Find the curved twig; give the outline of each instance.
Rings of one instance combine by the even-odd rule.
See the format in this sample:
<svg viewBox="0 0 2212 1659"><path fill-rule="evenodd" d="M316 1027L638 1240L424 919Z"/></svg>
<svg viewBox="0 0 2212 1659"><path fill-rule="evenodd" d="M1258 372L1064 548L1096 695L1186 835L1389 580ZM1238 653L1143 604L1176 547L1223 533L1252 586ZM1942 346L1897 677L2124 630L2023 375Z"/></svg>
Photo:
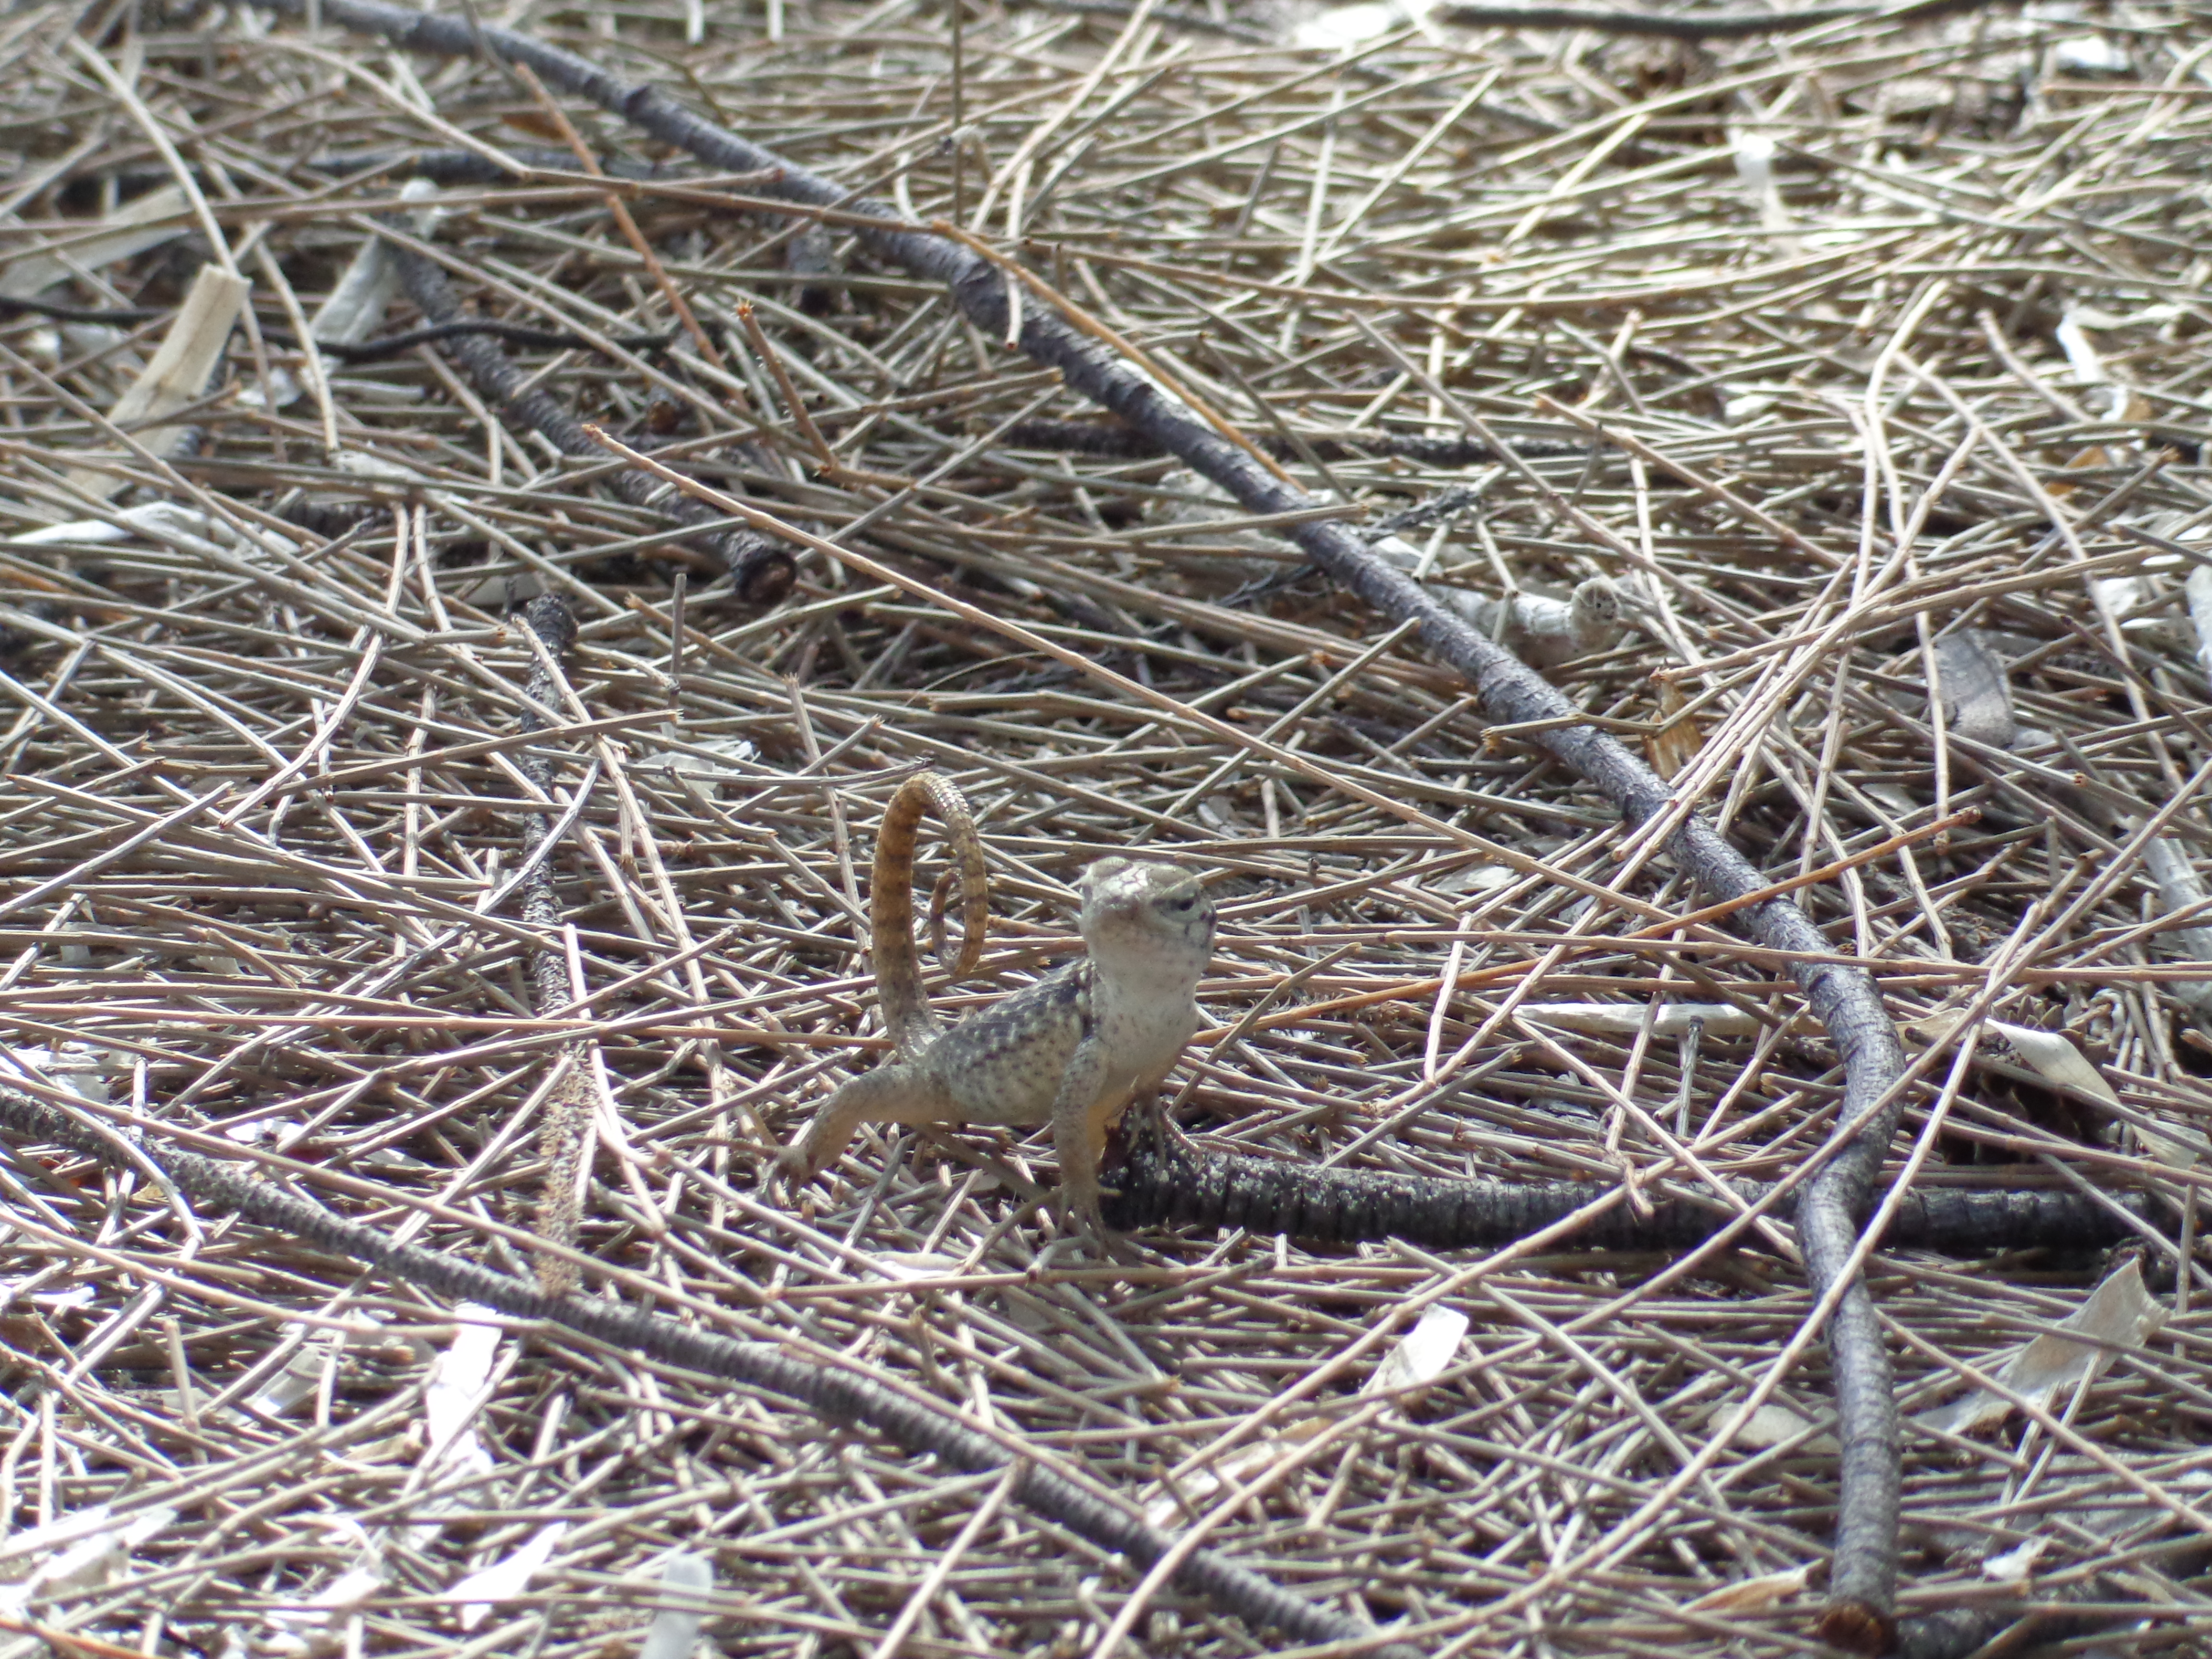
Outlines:
<svg viewBox="0 0 2212 1659"><path fill-rule="evenodd" d="M880 217L860 239L877 255L943 284L988 337L1006 337L1008 273L955 239L903 226L887 204L854 199L838 184L684 109L658 86L630 82L572 53L517 33L416 12L376 0L319 0L322 19L416 50L452 57L492 52L570 94L588 98L661 140L728 172L779 171L772 192L804 207L841 209L843 222ZM1830 946L1794 901L1775 897L1740 912L1741 924L1763 945L1808 957L1794 975L1843 1058L1846 1079L1838 1119L1849 1138L1829 1147L1797 1210L1798 1233L1817 1298L1838 1287L1857 1242L1856 1224L1902 1110L1903 1051L1869 974L1818 959ZM1890 1363L1863 1277L1843 1286L1828 1332L1843 1446L1838 1516L1823 1637L1853 1651L1878 1653L1894 1641L1900 1448ZM1103 343L1039 303L1024 305L1018 343L1032 360L1060 371L1067 385L1152 438L1259 515L1308 512L1318 503L1249 448L1228 438ZM1421 586L1373 554L1354 532L1340 523L1309 520L1286 532L1330 578L1394 622L1413 622L1429 652L1467 678L1491 720L1501 724L1575 720L1578 711L1555 689L1441 605ZM1668 787L1614 738L1585 726L1544 728L1532 738L1607 797L1632 825L1669 812ZM1686 816L1665 842L1674 860L1716 898L1735 898L1765 886L1759 873L1705 823ZM307 0L252 0L262 8L299 15Z"/></svg>
<svg viewBox="0 0 2212 1659"><path fill-rule="evenodd" d="M556 1293L467 1261L396 1242L385 1231L346 1221L313 1202L199 1154L166 1147L138 1153L191 1197L363 1262L403 1281L454 1299L473 1301L516 1317L547 1322L702 1375L756 1387L806 1406L830 1419L864 1425L916 1455L933 1455L954 1469L974 1471L1018 1467L1012 1477L1019 1500L1106 1550L1148 1565L1166 1555L1177 1540L1052 1467L1041 1453L1013 1456L1001 1441L966 1426L951 1411L855 1371L799 1358L772 1343L738 1340L631 1305L593 1296ZM1200 1549L1178 1570L1178 1582L1240 1618L1314 1644L1372 1641L1372 1630L1289 1592L1215 1553ZM125 1170L142 1169L129 1152L54 1108L12 1090L0 1089L0 1128ZM1382 1649L1407 1659L1408 1649Z"/></svg>

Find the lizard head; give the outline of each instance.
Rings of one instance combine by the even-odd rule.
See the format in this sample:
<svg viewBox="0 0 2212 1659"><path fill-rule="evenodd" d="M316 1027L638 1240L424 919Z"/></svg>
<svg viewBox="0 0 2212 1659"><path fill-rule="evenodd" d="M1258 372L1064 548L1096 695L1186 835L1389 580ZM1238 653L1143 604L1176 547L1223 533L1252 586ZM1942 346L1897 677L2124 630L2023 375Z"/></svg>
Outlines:
<svg viewBox="0 0 2212 1659"><path fill-rule="evenodd" d="M1194 978L1211 954L1215 927L1215 906L1196 877L1178 866L1113 856L1092 863L1082 878L1080 930L1094 957L1116 957L1170 975L1185 969Z"/></svg>

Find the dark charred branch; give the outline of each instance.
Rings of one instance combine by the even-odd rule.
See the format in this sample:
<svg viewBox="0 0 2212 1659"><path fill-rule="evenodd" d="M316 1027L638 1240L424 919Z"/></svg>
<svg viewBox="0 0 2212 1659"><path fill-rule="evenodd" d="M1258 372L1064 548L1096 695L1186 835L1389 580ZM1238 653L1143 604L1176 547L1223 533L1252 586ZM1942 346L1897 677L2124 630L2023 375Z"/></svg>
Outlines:
<svg viewBox="0 0 2212 1659"><path fill-rule="evenodd" d="M1921 0L1921 3L1893 8L1831 7L1763 13L1714 14L1644 12L1577 7L1444 4L1431 15L1436 21L1470 27L1583 30L1620 35L1660 37L1692 42L1757 37L1846 22L1893 26L1978 8L1987 0Z"/></svg>
<svg viewBox="0 0 2212 1659"><path fill-rule="evenodd" d="M1304 435L1304 448L1322 462L1366 458L1401 458L1440 469L1480 465L1505 459L1494 446L1475 436L1451 438L1352 430ZM1019 422L1008 428L1000 441L1009 447L1043 449L1103 459L1145 459L1170 454L1164 442L1130 427L1086 422L1038 418ZM1510 441L1510 453L1524 459L1587 456L1590 445L1570 441L1530 439ZM1297 447L1279 434L1255 434L1251 441L1277 459L1293 463L1302 459Z"/></svg>
<svg viewBox="0 0 2212 1659"><path fill-rule="evenodd" d="M1946 1609L1910 1620L1900 1632L1896 1659L1960 1659L1980 1650L1992 1638L2026 1615L2027 1610L2016 1606L2008 1609L1978 1607Z"/></svg>
<svg viewBox="0 0 2212 1659"><path fill-rule="evenodd" d="M1899 8L1835 7L1765 13L1715 14L1666 14L1565 6L1445 5L1430 14L1434 20L1464 27L1534 29L1580 29L1619 35L1661 37L1688 41L1750 38L1842 22L1887 24L1912 21L1974 8L1986 0L1923 0L1923 3ZM1162 23L1262 45L1288 46L1282 36L1255 26L1218 20L1192 8L1164 5L1149 15ZM1138 10L1133 0L1036 0L1048 10L1127 19Z"/></svg>
<svg viewBox="0 0 2212 1659"><path fill-rule="evenodd" d="M1209 33L1260 46L1282 44L1275 33L1259 26L1217 18L1196 7L1167 5L1154 7L1148 15L1162 24L1197 33ZM1036 0L1045 9L1075 15L1126 19L1134 15L1137 9L1134 0Z"/></svg>
<svg viewBox="0 0 2212 1659"><path fill-rule="evenodd" d="M1907 1620L1901 1629L1897 1659L1962 1659L1988 1650L2000 1635L2010 1630L2002 1651L2059 1652L2059 1645L2099 1632L2142 1627L2140 1613L2081 1609L2069 1603L2124 1599L2135 1591L2106 1582L2101 1575L2045 1592L2051 1599L2040 1601L2007 1601L1932 1612ZM2170 1582L2185 1579L2203 1571L2212 1542L2197 1534L2166 1540L2149 1553L2155 1571ZM2187 1652L2191 1642L2185 1634L2170 1651Z"/></svg>
<svg viewBox="0 0 2212 1659"><path fill-rule="evenodd" d="M545 649L544 657L535 659L524 690L527 706L518 718L518 729L526 733L543 732L561 722L555 710L559 694L552 670L575 640L576 625L572 613L560 598L549 594L531 601L523 610L523 619ZM550 895L550 880L543 857L550 829L542 815L532 811L522 817L521 838L527 874L523 884L526 911L533 901L530 895ZM553 788L553 757L545 749L533 744L517 752L517 767L533 787L550 798ZM565 968L557 966L562 1001L569 997ZM558 907L550 913L550 922L558 926Z"/></svg>
<svg viewBox="0 0 2212 1659"><path fill-rule="evenodd" d="M388 518L388 509L374 503L356 501L332 502L318 501L295 492L279 501L275 509L280 518L330 540L358 532L368 524Z"/></svg>
<svg viewBox="0 0 2212 1659"><path fill-rule="evenodd" d="M1143 1522L1115 1499L1060 1472L1043 1451L1015 1453L1002 1439L978 1432L926 1397L896 1390L855 1369L799 1357L785 1343L739 1340L656 1313L596 1296L558 1294L456 1257L395 1242L386 1231L346 1221L319 1205L231 1164L170 1147L143 1147L14 1091L0 1090L0 1127L28 1142L59 1146L118 1170L142 1173L149 1163L188 1197L361 1262L398 1279L455 1300L471 1300L520 1319L539 1321L702 1376L750 1387L799 1403L831 1420L866 1428L916 1455L933 1455L951 1469L981 1472L1017 1463L1013 1490L1020 1501L1099 1547L1148 1566L1165 1556L1177 1540ZM1374 1633L1352 1619L1302 1599L1213 1552L1198 1548L1176 1573L1178 1584L1257 1628L1273 1627L1304 1644L1354 1642ZM270 1159L289 1174L313 1176L319 1172ZM1380 1651L1407 1659L1410 1650L1401 1647Z"/></svg>
<svg viewBox="0 0 2212 1659"><path fill-rule="evenodd" d="M517 169L574 176L582 169L573 150L541 146L520 146L504 152L509 165L475 150L428 149L381 149L312 157L299 164L306 169L333 177L366 178L380 174L422 178L446 185L517 185ZM128 198L173 183L178 175L169 168L112 167L96 156L60 176L70 179L95 175ZM594 159L606 177L629 183L679 178L694 172L689 162L665 167L613 154L601 154ZM209 173L186 159L185 169L198 183L211 185Z"/></svg>
<svg viewBox="0 0 2212 1659"><path fill-rule="evenodd" d="M1126 1230L1152 1224L1234 1228L1335 1245L1396 1239L1435 1249L1496 1248L1552 1226L1604 1194L1605 1187L1587 1182L1523 1182L1407 1176L1200 1151L1174 1139L1164 1147L1139 1134L1107 1176L1116 1194L1105 1206L1108 1221ZM2070 1190L1931 1188L1907 1194L1881 1242L1886 1247L1965 1255L2033 1248L2067 1250L2107 1248L2134 1235L2124 1219L2104 1203ZM1624 1203L1589 1218L1568 1237L1566 1249L1674 1251L1695 1247L1721 1231L1737 1212L1717 1201L1662 1197L1644 1215ZM2142 1218L2151 1212L2141 1194L2112 1194L2110 1203ZM1760 1183L1738 1182L1730 1188L1748 1206L1771 1190Z"/></svg>
<svg viewBox="0 0 2212 1659"><path fill-rule="evenodd" d="M125 327L173 314L173 309L137 307L88 307L48 301L32 296L0 296L0 318L32 315L64 322Z"/></svg>
<svg viewBox="0 0 2212 1659"><path fill-rule="evenodd" d="M361 177L377 174L421 178L442 185L515 185L516 172L484 153L463 149L424 149L398 152L385 150L318 157L307 164L313 171L339 177ZM575 173L580 166L574 151L548 148L523 147L504 152L515 167L532 171ZM645 181L681 176L672 169L610 154L596 157L598 166L607 177L627 181Z"/></svg>
<svg viewBox="0 0 2212 1659"><path fill-rule="evenodd" d="M580 1231L582 1182L595 1109L586 1045L578 1042L562 1044L540 1107L539 1152L546 1167L535 1224L539 1238L564 1250L574 1250ZM541 1018L562 1015L575 999L551 860L553 823L542 811L524 811L519 825L524 860L518 883L520 917L538 938L528 953L533 1012ZM545 731L558 721L556 672L560 659L574 641L577 624L563 600L545 594L527 604L521 617L538 641L518 726L524 733ZM554 798L555 754L540 744L517 751L516 769L549 802ZM574 1265L556 1251L538 1256L539 1282L547 1291L562 1294L574 1287Z"/></svg>
<svg viewBox="0 0 2212 1659"><path fill-rule="evenodd" d="M586 435L582 425L546 392L532 386L493 341L472 332L442 338L439 348L463 368L482 394L568 455L603 460L606 453ZM745 528L717 528L671 538L708 552L729 569L737 593L750 604L765 606L777 602L788 592L795 572L792 556L782 546ZM395 249L403 284L416 305L436 325L466 321L446 273L432 261L407 249ZM613 473L611 482L618 495L643 509L690 525L719 522L719 515L648 475L627 468Z"/></svg>
<svg viewBox="0 0 2212 1659"><path fill-rule="evenodd" d="M1823 1149L1796 1215L1799 1237L1816 1295L1841 1287L1827 1334L1836 1384L1842 1456L1838 1513L1823 1638L1855 1652L1880 1653L1894 1642L1900 1449L1890 1362L1863 1277L1843 1283L1865 1202L1902 1110L1903 1051L1869 975L1857 968L1818 961L1829 943L1793 900L1776 897L1737 912L1737 923L1764 946L1811 958L1796 974L1811 1010L1826 1028L1845 1068L1838 1141ZM516 33L367 0L318 0L323 21L384 37L400 48L465 58L487 52L529 68L550 86L594 102L714 167L738 173L780 170L770 191L797 205L883 222L857 233L869 252L948 288L959 308L990 338L1007 337L1007 275L961 241L904 226L888 204L854 198L836 182L688 112L657 86L629 82L574 54ZM1306 513L1320 504L1050 307L1024 306L1018 343L1033 361L1057 369L1069 386L1146 434L1260 515ZM1429 653L1467 678L1490 719L1501 725L1576 720L1578 711L1559 691L1444 607L1424 587L1373 554L1352 528L1317 519L1291 526L1287 534L1332 580L1394 623L1412 622ZM1669 810L1668 787L1613 737L1578 724L1543 728L1532 739L1603 793L1632 825ZM1704 821L1689 816L1666 840L1668 853L1712 899L1733 899L1763 889L1765 878ZM256 4L296 16L307 0L253 0ZM497 350L479 339L453 343L452 349Z"/></svg>
<svg viewBox="0 0 2212 1659"><path fill-rule="evenodd" d="M482 335L536 349L598 350L599 345L573 331L540 329L496 319L458 319L366 342L315 341L318 352L349 362L371 362L398 356L415 347L467 335ZM28 313L64 322L125 327L174 314L170 309L137 307L91 307L64 305L35 299L0 296L0 317ZM610 343L620 349L636 352L665 350L676 336L672 331L651 336L614 337ZM259 330L264 340L277 346L297 346L298 339L291 331L264 323Z"/></svg>
<svg viewBox="0 0 2212 1659"><path fill-rule="evenodd" d="M599 350L599 344L569 331L540 329L496 319L462 319L423 327L369 341L335 343L317 339L317 351L349 362L371 362L395 356L418 345L440 343L472 334L542 350ZM633 352L665 351L677 336L674 331L652 335L612 337L608 343L619 349ZM294 345L297 339L288 331L264 326L261 332L272 344Z"/></svg>

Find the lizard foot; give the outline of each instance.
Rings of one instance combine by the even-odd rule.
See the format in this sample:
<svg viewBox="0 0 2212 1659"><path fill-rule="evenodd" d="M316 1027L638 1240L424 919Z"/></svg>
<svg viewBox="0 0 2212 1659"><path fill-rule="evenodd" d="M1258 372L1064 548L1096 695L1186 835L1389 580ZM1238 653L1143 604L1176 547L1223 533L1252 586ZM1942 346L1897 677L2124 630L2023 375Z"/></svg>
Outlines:
<svg viewBox="0 0 2212 1659"><path fill-rule="evenodd" d="M1107 1233L1091 1241L1102 1255L1125 1267L1146 1267L1157 1265L1160 1257L1125 1234Z"/></svg>
<svg viewBox="0 0 2212 1659"><path fill-rule="evenodd" d="M802 1191L822 1173L805 1152L797 1146L787 1146L778 1149L770 1163L773 1176L783 1186L786 1203L796 1204Z"/></svg>
<svg viewBox="0 0 2212 1659"><path fill-rule="evenodd" d="M1063 1240L1084 1248L1098 1257L1126 1266L1148 1265L1154 1258L1127 1237L1109 1227L1103 1219L1098 1198L1115 1196L1109 1188L1088 1201L1064 1199L1063 1212L1067 1226Z"/></svg>
<svg viewBox="0 0 2212 1659"><path fill-rule="evenodd" d="M1038 1253L1034 1266L1036 1271L1048 1271L1066 1256L1068 1266L1080 1266L1088 1259L1132 1267L1158 1265L1156 1257L1126 1237L1109 1233L1094 1234L1078 1230L1064 1232L1047 1243Z"/></svg>

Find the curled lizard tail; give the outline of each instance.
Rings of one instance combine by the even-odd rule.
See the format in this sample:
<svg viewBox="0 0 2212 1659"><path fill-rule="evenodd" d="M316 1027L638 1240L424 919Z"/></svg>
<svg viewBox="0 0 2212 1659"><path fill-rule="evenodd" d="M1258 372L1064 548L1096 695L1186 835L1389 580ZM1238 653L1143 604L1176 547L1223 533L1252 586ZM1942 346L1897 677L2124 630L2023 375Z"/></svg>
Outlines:
<svg viewBox="0 0 2212 1659"><path fill-rule="evenodd" d="M981 844L968 804L951 781L938 773L925 771L906 780L891 799L878 835L870 895L871 952L884 1023L899 1058L907 1058L923 1047L944 1028L924 994L914 928L912 884L917 828L926 806L933 806L944 825L961 878L963 930L961 953L952 970L955 979L969 975L979 961L988 921L988 885Z"/></svg>

